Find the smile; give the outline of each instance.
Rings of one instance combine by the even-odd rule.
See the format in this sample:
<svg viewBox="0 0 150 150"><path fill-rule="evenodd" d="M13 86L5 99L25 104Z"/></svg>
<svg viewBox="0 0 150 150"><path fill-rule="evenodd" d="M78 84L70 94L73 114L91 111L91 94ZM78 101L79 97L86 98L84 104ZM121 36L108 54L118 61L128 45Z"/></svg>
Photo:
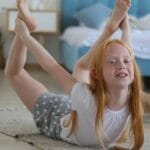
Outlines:
<svg viewBox="0 0 150 150"><path fill-rule="evenodd" d="M126 77L129 76L125 73L119 73L115 76L120 77Z"/></svg>

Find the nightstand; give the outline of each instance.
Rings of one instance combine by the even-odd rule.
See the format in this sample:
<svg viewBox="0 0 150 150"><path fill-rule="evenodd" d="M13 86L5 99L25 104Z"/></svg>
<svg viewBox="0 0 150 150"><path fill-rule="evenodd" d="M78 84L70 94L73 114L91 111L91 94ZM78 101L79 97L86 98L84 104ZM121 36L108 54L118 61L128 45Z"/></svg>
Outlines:
<svg viewBox="0 0 150 150"><path fill-rule="evenodd" d="M31 11L32 14L35 18L37 22L38 27L36 29L33 33L40 35L39 36L39 40L41 44L44 44L44 34L51 34L55 35L59 34L60 30L60 16L59 11L54 10L50 10L48 11ZM7 15L8 20L7 21L8 24L7 25L8 31L12 31L13 33L15 25L15 20L18 12L16 11L18 10L10 9L9 8Z"/></svg>

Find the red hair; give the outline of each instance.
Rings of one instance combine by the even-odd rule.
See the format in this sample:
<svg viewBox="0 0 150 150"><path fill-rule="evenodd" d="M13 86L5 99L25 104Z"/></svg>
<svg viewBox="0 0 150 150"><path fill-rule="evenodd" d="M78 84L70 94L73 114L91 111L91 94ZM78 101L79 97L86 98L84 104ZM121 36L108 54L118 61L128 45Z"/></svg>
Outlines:
<svg viewBox="0 0 150 150"><path fill-rule="evenodd" d="M103 72L103 64L105 57L106 53L106 49L110 44L115 43L119 44L123 46L128 50L129 54L133 57L133 53L131 48L126 44L120 40L111 40L103 42L102 44L97 47L94 47L91 59L90 67L95 69L97 73L97 78L93 77L93 73L91 68L90 75L90 82L89 87L95 97L95 103L97 107L97 110L95 122L95 131L101 144L103 145L103 144L99 131L99 123L103 121L103 117L106 104L108 100L107 93L104 80L102 70ZM131 121L130 132L134 140L134 144L133 149L135 150L139 150L142 146L144 142L144 138L143 119L143 109L141 99L141 77L139 69L134 58L133 58L132 62L134 67L134 80L129 87L129 103L128 103L130 114L131 112ZM73 110L71 114L71 119L72 127L69 134L70 135L74 132L77 124L77 113ZM121 134L121 138L117 141L120 141L124 138L122 137L126 134L122 135ZM98 77L101 80L97 80Z"/></svg>

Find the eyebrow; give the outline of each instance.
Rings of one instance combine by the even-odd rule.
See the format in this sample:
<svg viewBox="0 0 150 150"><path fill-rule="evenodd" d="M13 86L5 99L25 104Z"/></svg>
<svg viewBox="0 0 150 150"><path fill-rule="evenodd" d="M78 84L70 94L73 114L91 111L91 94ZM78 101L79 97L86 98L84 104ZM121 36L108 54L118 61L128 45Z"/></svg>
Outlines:
<svg viewBox="0 0 150 150"><path fill-rule="evenodd" d="M121 57L114 56L112 56L108 58L114 59L117 59ZM123 56L123 58L131 58L132 59L130 56Z"/></svg>

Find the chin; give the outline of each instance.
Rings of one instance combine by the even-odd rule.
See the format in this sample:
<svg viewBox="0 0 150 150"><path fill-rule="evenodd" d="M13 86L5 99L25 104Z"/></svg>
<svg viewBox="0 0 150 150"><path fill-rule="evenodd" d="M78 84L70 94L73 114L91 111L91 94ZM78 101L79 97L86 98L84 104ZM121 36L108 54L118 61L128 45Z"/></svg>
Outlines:
<svg viewBox="0 0 150 150"><path fill-rule="evenodd" d="M116 87L120 89L128 88L129 86L132 82L124 82L116 84Z"/></svg>

